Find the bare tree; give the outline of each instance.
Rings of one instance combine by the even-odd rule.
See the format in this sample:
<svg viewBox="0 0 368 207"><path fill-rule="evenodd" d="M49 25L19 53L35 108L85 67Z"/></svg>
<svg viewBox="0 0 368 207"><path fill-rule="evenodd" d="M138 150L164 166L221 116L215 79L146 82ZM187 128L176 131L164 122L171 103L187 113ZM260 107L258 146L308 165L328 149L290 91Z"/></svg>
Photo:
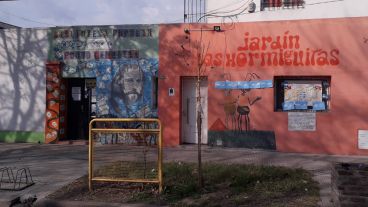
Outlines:
<svg viewBox="0 0 368 207"><path fill-rule="evenodd" d="M202 33L203 31L201 27L200 34L200 39L198 43L195 47L197 54L197 66L196 70L197 74L196 91L196 99L197 129L198 153L198 184L200 188L203 188L204 184L202 168L202 155L201 151L202 141L202 117L203 111L201 99L201 81L202 81L204 77L202 76L206 73L205 57L210 45L209 41L208 44L203 43L202 37Z"/></svg>
<svg viewBox="0 0 368 207"><path fill-rule="evenodd" d="M204 184L202 169L202 155L201 151L202 143L202 126L203 112L203 108L201 100L201 83L205 78L206 68L205 61L206 55L210 46L210 41L206 45L203 41L203 31L202 27L200 30L187 30L186 32L189 36L192 31L200 31L200 37L198 41L193 41L193 42L189 39L190 49L186 49L182 44L181 47L182 51L180 53L176 53L176 55L182 58L186 65L186 66L190 66L189 61L192 58L196 60L195 66L196 82L196 112L195 110L196 116L197 140L198 146L198 184L199 188L203 188ZM188 37L185 38L188 39Z"/></svg>

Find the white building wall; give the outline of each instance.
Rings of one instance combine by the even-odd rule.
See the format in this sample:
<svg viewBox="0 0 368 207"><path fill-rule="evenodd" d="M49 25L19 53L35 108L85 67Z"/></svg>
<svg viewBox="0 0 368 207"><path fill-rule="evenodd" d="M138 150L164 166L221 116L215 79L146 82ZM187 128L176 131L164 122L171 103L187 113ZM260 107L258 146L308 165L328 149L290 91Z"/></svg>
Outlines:
<svg viewBox="0 0 368 207"><path fill-rule="evenodd" d="M261 0L253 0L256 5L256 9L254 13L249 13L247 7L252 0L211 0L207 0L206 4L207 22L211 23L218 22L244 22L267 21L288 20L311 19L333 18L350 17L357 17L368 16L368 0L305 0L305 4L304 8L281 8L283 7L275 8L266 8L261 12ZM228 16L226 17L219 17L221 16Z"/></svg>
<svg viewBox="0 0 368 207"><path fill-rule="evenodd" d="M33 132L38 131L44 131L45 99L46 90L45 87L45 62L47 59L49 45L47 31L42 29L4 29L0 31L0 131L29 131Z"/></svg>

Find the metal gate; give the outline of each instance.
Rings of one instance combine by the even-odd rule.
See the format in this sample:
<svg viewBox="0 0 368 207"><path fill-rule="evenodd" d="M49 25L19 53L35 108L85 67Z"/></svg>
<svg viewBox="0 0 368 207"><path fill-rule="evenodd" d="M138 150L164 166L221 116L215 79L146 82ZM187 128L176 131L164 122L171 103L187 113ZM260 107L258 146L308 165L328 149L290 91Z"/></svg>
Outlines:
<svg viewBox="0 0 368 207"><path fill-rule="evenodd" d="M90 121L89 126L89 190L93 190L93 181L99 182L121 182L144 183L158 183L160 193L162 189L162 126L159 119L133 118L97 118ZM144 155L142 159L135 162L125 162L119 163L120 169L114 166L115 171L121 171L121 173L116 173L112 175L107 175L108 173L94 169L95 151L96 145L99 141L104 144L111 144L119 149L126 150L126 152L143 152ZM153 157L153 166L151 169L147 168L147 152L152 151L155 153ZM128 171L135 171L139 173L131 173Z"/></svg>

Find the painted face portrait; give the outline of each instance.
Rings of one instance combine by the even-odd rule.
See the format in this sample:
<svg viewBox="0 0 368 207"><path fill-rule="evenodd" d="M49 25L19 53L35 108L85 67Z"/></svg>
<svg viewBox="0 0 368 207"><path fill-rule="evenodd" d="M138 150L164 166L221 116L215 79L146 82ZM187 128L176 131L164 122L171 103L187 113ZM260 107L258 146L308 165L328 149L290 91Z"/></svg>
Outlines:
<svg viewBox="0 0 368 207"><path fill-rule="evenodd" d="M127 105L131 105L138 101L142 96L143 86L143 72L138 65L127 65L120 69L122 71L123 75L121 87L121 89L123 97L124 100Z"/></svg>
<svg viewBox="0 0 368 207"><path fill-rule="evenodd" d="M112 97L119 98L124 102L125 106L129 108L131 106L140 101L143 96L144 77L142 69L136 64L127 64L129 65L124 65L120 67L113 80L112 85ZM119 111L116 103L112 103L116 110L114 111Z"/></svg>
<svg viewBox="0 0 368 207"><path fill-rule="evenodd" d="M130 118L158 116L156 110L152 110L152 83L153 85L152 76L158 70L155 68L151 68L152 64L148 61L124 60L113 62L113 64L107 62L104 64L100 63L97 78L97 87L98 113L99 116L109 117Z"/></svg>

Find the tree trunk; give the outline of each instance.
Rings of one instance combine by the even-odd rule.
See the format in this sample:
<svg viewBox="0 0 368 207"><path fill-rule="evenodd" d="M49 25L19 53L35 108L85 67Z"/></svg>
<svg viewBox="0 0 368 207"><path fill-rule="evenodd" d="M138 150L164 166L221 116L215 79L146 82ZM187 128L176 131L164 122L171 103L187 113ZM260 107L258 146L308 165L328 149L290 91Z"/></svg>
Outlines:
<svg viewBox="0 0 368 207"><path fill-rule="evenodd" d="M198 185L200 189L202 189L204 185L203 179L202 168L201 146L202 135L201 131L202 127L202 119L201 114L202 116L201 109L201 105L200 82L200 78L198 77L196 86L197 92L196 103L197 107L197 128L198 146Z"/></svg>

